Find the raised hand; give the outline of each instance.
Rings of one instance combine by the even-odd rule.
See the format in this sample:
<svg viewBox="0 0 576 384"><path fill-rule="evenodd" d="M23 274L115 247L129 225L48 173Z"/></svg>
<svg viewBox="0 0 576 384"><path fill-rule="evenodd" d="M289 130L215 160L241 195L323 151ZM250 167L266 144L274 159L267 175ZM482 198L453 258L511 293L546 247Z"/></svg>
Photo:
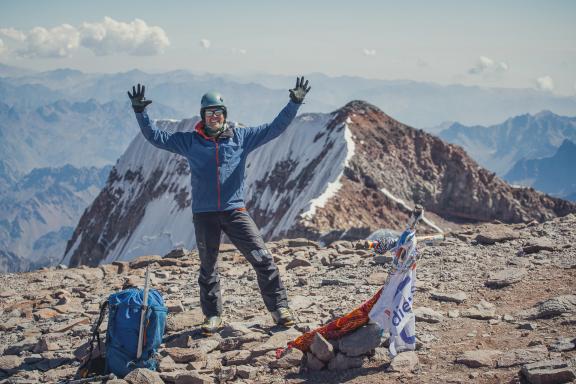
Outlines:
<svg viewBox="0 0 576 384"><path fill-rule="evenodd" d="M135 112L139 113L143 112L148 105L152 103L152 100L146 100L145 95L145 86L143 85L137 84L137 87L133 86L132 89L132 95L128 90L127 94L131 101L133 108Z"/></svg>
<svg viewBox="0 0 576 384"><path fill-rule="evenodd" d="M295 88L289 90L291 100L296 103L301 104L303 101L306 95L310 90L312 88L307 84L309 83L306 79L305 83L303 75L302 77L297 77L296 84Z"/></svg>

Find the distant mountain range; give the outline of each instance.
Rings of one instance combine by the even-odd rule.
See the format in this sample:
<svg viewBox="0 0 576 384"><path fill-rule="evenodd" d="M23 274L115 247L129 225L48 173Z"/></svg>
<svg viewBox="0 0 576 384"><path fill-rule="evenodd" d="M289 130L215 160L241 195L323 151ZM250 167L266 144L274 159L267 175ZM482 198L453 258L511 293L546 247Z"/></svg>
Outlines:
<svg viewBox="0 0 576 384"><path fill-rule="evenodd" d="M543 111L534 115L525 114L510 118L500 124L489 126L465 126L457 122L439 133L439 137L450 143L459 145L465 149L467 153L481 165L501 176L505 175L517 162L523 159L532 159L552 156L557 150L565 139L576 142L576 117L559 116L549 111Z"/></svg>
<svg viewBox="0 0 576 384"><path fill-rule="evenodd" d="M76 168L68 165L63 167L35 169L0 194L0 272L22 271L55 264L61 259L66 243L70 238L80 216L84 210L93 200L105 183L111 168L111 165L101 168Z"/></svg>
<svg viewBox="0 0 576 384"><path fill-rule="evenodd" d="M0 100L11 106L41 106L61 99L83 102L93 97L99 103L125 100L128 88L139 82L147 85L149 98L174 109L178 115L162 115L163 118L192 117L198 113L198 106L201 95L209 90L218 90L224 95L233 119L251 125L261 123L274 117L278 106L286 99L298 73L290 76L264 74L244 75L196 74L184 70L156 73L147 73L137 70L112 74L84 73L70 68L36 73L19 72L17 68L7 69L3 72L0 68L0 96ZM532 89L483 88L475 86L445 85L405 80L380 80L346 76L332 77L316 73L306 75L313 87L301 112L331 112L353 99L360 99L371 103L409 125L420 128L433 127L447 121L457 121L464 124L494 124L511 116L527 113L536 113L546 108L559 114L576 115L576 97L563 97Z"/></svg>
<svg viewBox="0 0 576 384"><path fill-rule="evenodd" d="M576 195L576 143L566 139L553 156L537 159L523 159L517 162L505 176L504 178L511 183L526 186L530 186L541 191L544 191L552 195L573 200L574 202Z"/></svg>
<svg viewBox="0 0 576 384"><path fill-rule="evenodd" d="M69 164L77 167L92 166L101 167L108 164L113 164L125 149L132 138L140 132L138 126L128 101L113 101L102 104L93 99L82 102L72 102L61 100L35 108L16 107L0 102L0 191L3 180L30 172L34 168L59 167ZM176 113L171 109L157 104L156 109L159 113L171 115Z"/></svg>
<svg viewBox="0 0 576 384"><path fill-rule="evenodd" d="M435 231L449 220L523 222L535 219L541 221L576 211L576 204L544 195L531 189L513 188L492 173L480 167L459 147L447 144L434 136L402 124L368 103L355 101L329 114L300 114L282 136L250 154L246 163L246 197L247 207L267 240L303 236L328 243L338 239L361 239L381 227L398 228L405 223L411 207L416 203L422 203L433 221L422 227L422 232ZM190 204L193 197L189 182L190 172L185 158L153 147L141 136L137 136L114 167L104 188L81 218L67 247L63 262L73 266L84 264L91 265L148 254L164 254L176 247L195 247L195 241ZM197 118L178 121L158 121L159 127L172 131L192 131L196 122Z"/></svg>

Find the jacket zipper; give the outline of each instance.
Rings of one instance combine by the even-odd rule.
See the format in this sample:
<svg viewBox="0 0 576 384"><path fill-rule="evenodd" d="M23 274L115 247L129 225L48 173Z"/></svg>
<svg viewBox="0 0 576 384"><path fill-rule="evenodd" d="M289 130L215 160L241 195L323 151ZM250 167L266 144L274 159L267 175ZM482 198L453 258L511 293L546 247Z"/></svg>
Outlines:
<svg viewBox="0 0 576 384"><path fill-rule="evenodd" d="M216 163L217 169L216 167L217 185L218 207L218 210L220 210L221 202L220 195L220 191L219 172L219 148L218 143L215 139L214 141L216 146Z"/></svg>

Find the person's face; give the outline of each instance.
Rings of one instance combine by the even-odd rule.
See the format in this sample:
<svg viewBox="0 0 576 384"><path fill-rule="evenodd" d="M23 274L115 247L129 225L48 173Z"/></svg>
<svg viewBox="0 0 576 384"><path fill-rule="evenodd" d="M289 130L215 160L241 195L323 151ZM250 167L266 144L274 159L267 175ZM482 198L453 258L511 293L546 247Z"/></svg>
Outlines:
<svg viewBox="0 0 576 384"><path fill-rule="evenodd" d="M225 118L224 115L224 110L220 108L209 108L204 111L205 120L205 124L213 130L218 130L223 126Z"/></svg>

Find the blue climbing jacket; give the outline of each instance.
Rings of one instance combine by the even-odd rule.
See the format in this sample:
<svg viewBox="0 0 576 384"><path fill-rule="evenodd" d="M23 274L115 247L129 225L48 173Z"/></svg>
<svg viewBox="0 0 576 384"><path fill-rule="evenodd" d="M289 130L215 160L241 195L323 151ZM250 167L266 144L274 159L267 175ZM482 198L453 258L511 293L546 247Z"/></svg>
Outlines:
<svg viewBox="0 0 576 384"><path fill-rule="evenodd" d="M271 123L254 127L240 128L229 127L216 139L206 135L202 121L197 124L193 132L180 132L170 133L158 129L150 119L146 111L135 114L142 133L147 140L155 146L183 156L187 158L191 172L191 184L193 193L192 206L193 213L231 210L245 207L244 198L244 175L246 159L250 152L277 137L284 132L296 116L300 104L290 101Z"/></svg>

